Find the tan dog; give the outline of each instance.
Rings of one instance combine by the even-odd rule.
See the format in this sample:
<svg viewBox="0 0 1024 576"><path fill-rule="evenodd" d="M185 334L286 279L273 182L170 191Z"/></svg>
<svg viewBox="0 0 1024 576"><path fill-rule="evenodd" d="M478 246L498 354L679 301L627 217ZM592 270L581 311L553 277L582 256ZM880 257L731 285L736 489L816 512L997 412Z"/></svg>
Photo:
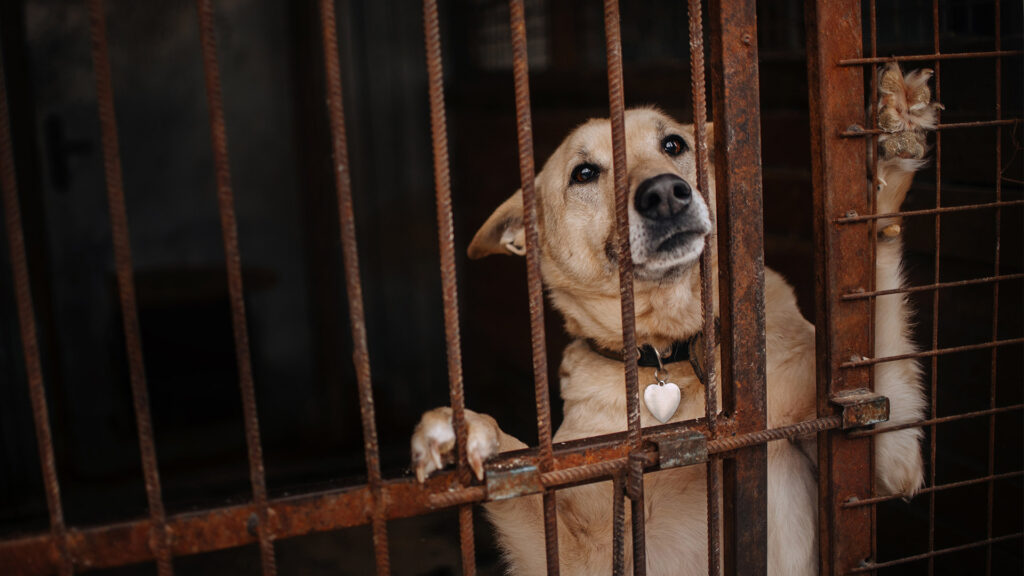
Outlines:
<svg viewBox="0 0 1024 576"><path fill-rule="evenodd" d="M627 427L622 363L597 353L594 349L621 350L619 283L616 265L611 133L608 120L591 120L569 135L536 176L542 276L553 305L564 315L566 330L577 339L566 348L560 370L565 419L553 439L558 442L622 431ZM679 124L655 109L637 109L626 112L626 138L631 199L630 240L634 262L637 341L664 350L702 330L698 260L714 219L696 186L693 127ZM703 465L650 473L645 478L647 572L652 575L707 573L706 479ZM813 574L817 567L815 450L784 440L768 444L768 572L779 575ZM801 316L791 288L778 273L766 269L767 383L768 426L777 427L815 418L815 328ZM936 123L927 83L929 72L914 72L905 79L895 65L882 74L880 126L892 135L880 137L878 212L897 212L925 152L924 136ZM612 483L603 481L558 492L558 533L562 575L608 574L612 560ZM486 504L512 574L531 575L545 573L544 534L540 497L534 496ZM912 496L922 483L921 430L909 429L875 436L876 477L881 491ZM917 364L910 360L878 364L875 373L876 390L891 400L890 426L921 419L924 407ZM522 192L517 192L494 212L473 239L468 251L471 258L503 253L523 255ZM412 437L413 465L420 481L450 459L454 441L450 407L426 412ZM902 294L877 298L875 356L901 355L913 350L907 334L909 312ZM502 432L492 417L467 411L469 463L480 478L485 460L500 452L526 448L525 444ZM899 288L901 247L898 224L882 221L878 247L876 289ZM681 390L682 401L668 422L700 418L705 412L703 386L687 363L672 364L671 377ZM655 382L652 368L640 368L640 387ZM658 424L642 402L642 426Z"/></svg>

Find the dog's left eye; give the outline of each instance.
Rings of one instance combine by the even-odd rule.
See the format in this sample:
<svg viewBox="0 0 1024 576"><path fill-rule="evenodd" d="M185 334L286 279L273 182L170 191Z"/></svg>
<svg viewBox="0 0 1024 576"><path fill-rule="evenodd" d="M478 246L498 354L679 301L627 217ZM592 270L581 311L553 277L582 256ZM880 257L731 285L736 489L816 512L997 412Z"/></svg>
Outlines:
<svg viewBox="0 0 1024 576"><path fill-rule="evenodd" d="M677 135L671 135L663 139L661 144L664 152L671 156L678 156L687 150L688 146L683 138Z"/></svg>

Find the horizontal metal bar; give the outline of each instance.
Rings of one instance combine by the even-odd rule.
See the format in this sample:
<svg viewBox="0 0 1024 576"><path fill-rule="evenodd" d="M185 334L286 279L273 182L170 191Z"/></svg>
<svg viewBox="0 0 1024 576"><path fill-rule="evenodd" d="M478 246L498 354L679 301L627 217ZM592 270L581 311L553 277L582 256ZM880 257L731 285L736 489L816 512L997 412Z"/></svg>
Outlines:
<svg viewBox="0 0 1024 576"><path fill-rule="evenodd" d="M936 208L911 211L907 211L864 215L853 214L834 219L834 224L847 224L864 222L888 218L929 215L986 209L991 209L1024 205L1024 200L1008 200L979 204L972 204L953 206L948 206Z"/></svg>
<svg viewBox="0 0 1024 576"><path fill-rule="evenodd" d="M859 573L872 572L879 569L896 566L947 554L971 549L1021 538L1024 537L1024 531L987 539L963 545L936 550L929 552L885 562L877 563L867 562L856 568L846 573L848 574L855 574Z"/></svg>
<svg viewBox="0 0 1024 576"><path fill-rule="evenodd" d="M895 294L902 294L936 290L950 288L993 283L997 282L1024 279L1024 273L1018 273L957 281L945 282L933 284L917 286L911 286L895 289L859 292L853 292L842 295L841 299L845 301L850 300L857 300Z"/></svg>
<svg viewBox="0 0 1024 576"><path fill-rule="evenodd" d="M878 358L866 358L845 362L840 366L843 368L852 368L889 362L912 358L921 358L937 356L968 351L987 349L1003 346L1018 344L1024 344L1024 337L1020 338L1007 339L946 348L921 351L921 352L903 354Z"/></svg>
<svg viewBox="0 0 1024 576"><path fill-rule="evenodd" d="M1013 125L1017 124L1021 122L1021 118L1011 118L1007 119L1003 119L976 121L942 124L937 125L935 131L943 131L952 129L986 127ZM858 125L854 125L839 134L840 137L851 138L885 134L890 133L880 129L866 129Z"/></svg>
<svg viewBox="0 0 1024 576"><path fill-rule="evenodd" d="M876 64L892 62L908 62L965 59L980 58L997 58L1022 55L1024 51L1016 50L998 50L994 51L982 51L955 53L939 53L901 56L854 58L839 60L839 66L854 66Z"/></svg>
<svg viewBox="0 0 1024 576"><path fill-rule="evenodd" d="M278 498L268 500L269 532L279 539L371 523L373 494L370 486L362 485ZM170 515L167 520L172 556L181 556L241 546L256 542L256 536L246 528L249 518L256 510L251 503ZM630 450L627 433L623 432L554 445L553 471L541 474L545 488L563 488L606 479L625 468ZM148 518L133 521L69 530L69 550L79 566L101 568L153 560L153 552L149 542L152 524ZM459 505L485 501L488 496L483 486L458 487L456 471L449 471L433 475L423 486L411 478L388 480L381 485L382 497L388 504L387 519L405 518ZM721 437L708 443L709 453L721 453L772 441L798 437L840 426L841 420L838 415L743 435L735 435L736 425L732 418L719 418L716 425ZM12 576L44 575L54 570L50 533L41 533L0 542L0 566L13 566ZM689 431L708 432L704 419L646 428L645 441L639 453L645 468L657 467L659 463L655 440ZM536 449L501 454L497 462L540 457Z"/></svg>
<svg viewBox="0 0 1024 576"><path fill-rule="evenodd" d="M1024 409L1024 404L1013 405L948 416L928 419L880 428L852 431L849 436L854 438L877 435L895 431L963 420L984 416Z"/></svg>
<svg viewBox="0 0 1024 576"><path fill-rule="evenodd" d="M949 490L978 484L987 483L1024 476L1024 470L1019 470L1013 472L989 475L982 477L967 480L922 488L914 495L918 495ZM843 508L856 508L904 498L905 496L901 494L893 494L882 496L866 499L846 501L842 505Z"/></svg>

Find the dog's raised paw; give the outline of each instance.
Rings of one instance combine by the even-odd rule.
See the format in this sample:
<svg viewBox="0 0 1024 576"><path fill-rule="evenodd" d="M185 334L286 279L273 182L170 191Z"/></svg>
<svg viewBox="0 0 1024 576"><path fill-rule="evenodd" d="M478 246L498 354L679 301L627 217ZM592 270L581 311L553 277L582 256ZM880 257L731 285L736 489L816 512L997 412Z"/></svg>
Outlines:
<svg viewBox="0 0 1024 576"><path fill-rule="evenodd" d="M455 462L455 433L452 422L453 410L449 407L441 407L425 413L416 427L411 441L412 467L419 482L423 483L431 473ZM499 452L499 429L495 420L489 416L465 410L465 419L467 427L467 459L474 473L479 480L483 480L485 461Z"/></svg>
<svg viewBox="0 0 1024 576"><path fill-rule="evenodd" d="M890 63L881 71L879 81L879 105L877 117L878 127L883 133L879 138L882 159L897 159L918 160L924 157L927 151L926 140L927 131L934 130L938 121L937 111L943 109L942 105L932 100L932 94L928 83L934 72L929 69L918 69L904 75L897 63Z"/></svg>

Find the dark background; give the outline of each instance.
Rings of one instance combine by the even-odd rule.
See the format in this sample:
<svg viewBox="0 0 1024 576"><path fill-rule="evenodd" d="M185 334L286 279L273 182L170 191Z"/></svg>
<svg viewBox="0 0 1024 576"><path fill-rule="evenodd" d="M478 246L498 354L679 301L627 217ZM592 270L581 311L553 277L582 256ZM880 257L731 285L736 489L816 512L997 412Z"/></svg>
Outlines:
<svg viewBox="0 0 1024 576"><path fill-rule="evenodd" d="M216 1L217 31L260 422L271 495L363 482L364 461L346 308L324 92L320 26L314 2ZM169 513L247 500L249 485L194 3L109 0L107 20L125 188L147 373L164 496ZM27 0L0 3L0 28L27 245L62 496L70 526L144 517L146 509L117 296L84 2ZM409 436L420 413L448 401L421 7L413 1L338 2L343 80L377 420L385 477L407 475ZM530 443L536 440L525 274L523 261L506 257L466 262L465 245L490 212L519 186L507 3L490 0L442 1L442 24L467 406L494 415L506 431ZM801 1L761 2L759 24L766 261L795 283L804 314L813 318L813 256L806 62ZM537 167L573 126L608 112L601 5L594 0L526 0ZM46 529L47 522L4 233L0 253L0 537ZM685 3L663 0L621 3L627 105L656 104L683 121L692 119ZM918 176L905 208L933 208L940 185L942 205L992 202L996 181L996 128L971 128L943 133L940 179L934 161ZM935 378L938 416L988 408L993 367L998 405L1021 404L1023 346L939 356ZM456 574L458 559L455 515L444 513L388 524L396 574ZM987 277L994 272L996 212L978 209L941 216L940 280ZM276 543L283 574L370 573L373 561L366 527ZM943 123L995 118L994 59L942 61L939 99L946 105ZM984 342L992 337L993 288L988 284L940 291L938 347ZM988 417L937 426L936 484L987 475ZM935 546L941 549L985 538L987 499L985 484L937 493ZM918 0L878 6L879 55L933 53L931 3ZM879 506L879 560L927 552L929 496ZM994 49L994 2L949 0L939 3L942 52ZM906 219L907 272L913 285L934 282L937 218L924 216ZM180 574L258 573L258 553L251 547L174 560ZM1022 412L1016 410L996 416L995 472L1022 470ZM1021 475L995 483L995 536L1022 529ZM1002 199L1022 199L1020 124L1002 130ZM1021 206L1001 209L1001 273L1022 272ZM1000 283L999 337L1022 336L1022 281ZM1002 61L1002 117L1022 116L1022 58ZM1002 2L1002 47L1021 50L1021 3ZM984 547L940 557L935 572L963 574L984 563ZM566 341L557 315L548 311L548 344L556 420L558 357ZM932 295L917 293L915 339L923 348L932 346ZM487 523L477 519L477 551L482 573L498 573L498 557ZM1020 539L993 548L996 572L1021 572ZM149 566L107 571L116 574L154 573ZM918 574L928 567L919 561L895 572ZM925 360L926 383L932 383L932 362Z"/></svg>

